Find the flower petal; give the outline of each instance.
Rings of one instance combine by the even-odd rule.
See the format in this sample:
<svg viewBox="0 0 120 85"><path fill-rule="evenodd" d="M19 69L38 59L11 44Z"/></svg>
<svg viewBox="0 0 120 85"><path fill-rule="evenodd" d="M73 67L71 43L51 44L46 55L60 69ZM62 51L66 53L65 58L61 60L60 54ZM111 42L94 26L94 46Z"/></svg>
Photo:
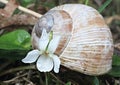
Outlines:
<svg viewBox="0 0 120 85"><path fill-rule="evenodd" d="M60 40L60 36L56 35L54 35L52 40L51 40L49 45L48 48L48 52L54 53L56 49L58 46Z"/></svg>
<svg viewBox="0 0 120 85"><path fill-rule="evenodd" d="M60 64L61 63L59 57L57 55L51 54L50 53L50 57L52 57L54 64L54 72L57 73L59 72Z"/></svg>
<svg viewBox="0 0 120 85"><path fill-rule="evenodd" d="M40 54L40 51L38 50L32 50L32 52L31 50L23 60L22 58L22 62L27 63L32 63L36 61Z"/></svg>
<svg viewBox="0 0 120 85"><path fill-rule="evenodd" d="M43 29L42 32L41 38L39 40L39 49L43 51L45 51L46 48L48 44L49 40L49 33L48 35L45 29Z"/></svg>
<svg viewBox="0 0 120 85"><path fill-rule="evenodd" d="M37 69L41 72L48 72L52 70L53 66L53 62L52 58L51 58L48 56L41 55L37 61Z"/></svg>

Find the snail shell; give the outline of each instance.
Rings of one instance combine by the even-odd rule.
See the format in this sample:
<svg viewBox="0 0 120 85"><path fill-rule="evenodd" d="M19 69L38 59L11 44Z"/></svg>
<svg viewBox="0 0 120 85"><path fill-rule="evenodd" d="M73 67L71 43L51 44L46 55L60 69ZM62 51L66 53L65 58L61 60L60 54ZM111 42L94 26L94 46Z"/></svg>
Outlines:
<svg viewBox="0 0 120 85"><path fill-rule="evenodd" d="M49 11L39 19L39 20L34 27L32 34L32 39L33 47L36 48L38 47L38 40L41 35L42 29L46 29L48 33L51 30L53 30L54 35L60 35L61 37L58 48L56 49L55 53L59 56L61 60L61 64L66 67L70 69L90 75L99 75L103 74L107 72L111 69L112 58L113 52L113 41L111 33L109 27L106 25L104 20L102 16L93 8L85 5L79 4L68 4L64 5L58 6Z"/></svg>

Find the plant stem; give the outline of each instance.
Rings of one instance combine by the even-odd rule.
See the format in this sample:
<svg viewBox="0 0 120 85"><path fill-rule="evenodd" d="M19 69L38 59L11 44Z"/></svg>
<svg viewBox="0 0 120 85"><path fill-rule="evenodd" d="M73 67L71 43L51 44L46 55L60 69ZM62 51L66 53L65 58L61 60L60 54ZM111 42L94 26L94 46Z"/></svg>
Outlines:
<svg viewBox="0 0 120 85"><path fill-rule="evenodd" d="M48 50L48 46L49 46L51 39L52 41L53 35L53 31L50 31L49 37L49 41L46 47L45 52Z"/></svg>
<svg viewBox="0 0 120 85"><path fill-rule="evenodd" d="M39 79L40 85L44 85L44 83L41 76L41 73L39 71L37 72L39 75Z"/></svg>
<svg viewBox="0 0 120 85"><path fill-rule="evenodd" d="M40 18L42 15L33 11L28 9L21 6L18 6L18 9L24 12L32 15L36 17ZM9 2L6 0L0 0L0 2L3 2L1 3L7 4Z"/></svg>
<svg viewBox="0 0 120 85"><path fill-rule="evenodd" d="M45 85L48 85L48 73L45 73Z"/></svg>
<svg viewBox="0 0 120 85"><path fill-rule="evenodd" d="M85 3L85 5L87 5L89 1L90 0L86 0Z"/></svg>

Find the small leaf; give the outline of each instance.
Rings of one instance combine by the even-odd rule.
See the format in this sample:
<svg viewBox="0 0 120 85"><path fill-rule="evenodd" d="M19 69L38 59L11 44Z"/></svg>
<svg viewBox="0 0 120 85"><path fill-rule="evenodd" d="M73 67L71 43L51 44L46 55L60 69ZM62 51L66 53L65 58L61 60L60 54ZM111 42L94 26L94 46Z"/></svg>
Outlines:
<svg viewBox="0 0 120 85"><path fill-rule="evenodd" d="M71 85L71 82L68 82L64 85Z"/></svg>
<svg viewBox="0 0 120 85"><path fill-rule="evenodd" d="M113 0L107 0L102 6L98 8L98 11L101 13L112 1Z"/></svg>
<svg viewBox="0 0 120 85"><path fill-rule="evenodd" d="M15 30L15 31L5 34L0 37L0 49L12 50L15 49L23 50L30 49L31 48L30 39L30 35L27 31L23 30Z"/></svg>
<svg viewBox="0 0 120 85"><path fill-rule="evenodd" d="M113 56L113 60L112 65L120 66L120 56L114 55Z"/></svg>
<svg viewBox="0 0 120 85"><path fill-rule="evenodd" d="M110 75L114 77L120 77L120 66L114 66L113 65L112 70L107 74Z"/></svg>

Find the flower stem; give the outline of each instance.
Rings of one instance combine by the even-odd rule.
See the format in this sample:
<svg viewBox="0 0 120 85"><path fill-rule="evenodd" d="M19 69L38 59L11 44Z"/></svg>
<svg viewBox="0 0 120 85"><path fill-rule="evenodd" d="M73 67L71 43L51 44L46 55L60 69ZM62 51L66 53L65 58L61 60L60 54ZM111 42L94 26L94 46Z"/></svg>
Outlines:
<svg viewBox="0 0 120 85"><path fill-rule="evenodd" d="M53 31L50 31L49 37L49 41L45 50L46 53L47 50L49 45L51 40L52 40L53 36Z"/></svg>
<svg viewBox="0 0 120 85"><path fill-rule="evenodd" d="M85 5L88 5L89 0L85 0Z"/></svg>
<svg viewBox="0 0 120 85"><path fill-rule="evenodd" d="M45 73L45 85L48 85L48 73Z"/></svg>

